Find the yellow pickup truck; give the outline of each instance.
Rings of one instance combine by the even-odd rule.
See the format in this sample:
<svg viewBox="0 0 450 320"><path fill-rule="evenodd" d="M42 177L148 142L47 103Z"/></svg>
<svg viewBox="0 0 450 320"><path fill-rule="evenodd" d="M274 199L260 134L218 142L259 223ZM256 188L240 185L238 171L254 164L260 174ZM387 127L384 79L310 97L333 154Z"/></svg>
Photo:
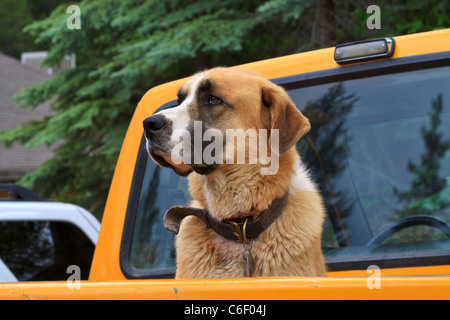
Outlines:
<svg viewBox="0 0 450 320"><path fill-rule="evenodd" d="M88 280L81 281L76 287L69 281L6 283L0 284L0 299L411 299L449 299L450 293L450 29L410 35L364 41L247 64L243 67L252 69L285 88L296 105L311 120L312 130L296 146L320 187L328 211L321 240L328 270L327 277L283 277L174 280L175 264L174 236L164 229L162 218L167 209L175 205L186 205L189 200L186 179L156 165L145 151L142 121L156 111L176 106L176 92L186 79L168 83L149 90L137 106L124 141L110 190Z"/></svg>

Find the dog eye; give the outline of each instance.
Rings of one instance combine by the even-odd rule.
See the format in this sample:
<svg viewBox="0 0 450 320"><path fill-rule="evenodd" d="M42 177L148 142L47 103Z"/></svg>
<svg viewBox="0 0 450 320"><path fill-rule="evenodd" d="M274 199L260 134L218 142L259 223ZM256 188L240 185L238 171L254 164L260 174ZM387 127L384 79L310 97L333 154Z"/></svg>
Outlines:
<svg viewBox="0 0 450 320"><path fill-rule="evenodd" d="M210 98L209 96L208 103L209 104L213 106L217 105L223 102L218 98L217 97L211 96Z"/></svg>

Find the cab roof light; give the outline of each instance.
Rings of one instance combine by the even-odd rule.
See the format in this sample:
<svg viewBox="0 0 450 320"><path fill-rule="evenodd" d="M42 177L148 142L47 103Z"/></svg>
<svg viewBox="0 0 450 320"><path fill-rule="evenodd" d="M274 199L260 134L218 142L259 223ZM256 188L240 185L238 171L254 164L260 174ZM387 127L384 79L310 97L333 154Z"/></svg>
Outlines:
<svg viewBox="0 0 450 320"><path fill-rule="evenodd" d="M336 46L334 54L334 60L339 64L343 64L362 61L383 58L391 57L393 55L395 48L395 40L392 38L380 38L382 39L377 39L360 41L349 43L344 44Z"/></svg>

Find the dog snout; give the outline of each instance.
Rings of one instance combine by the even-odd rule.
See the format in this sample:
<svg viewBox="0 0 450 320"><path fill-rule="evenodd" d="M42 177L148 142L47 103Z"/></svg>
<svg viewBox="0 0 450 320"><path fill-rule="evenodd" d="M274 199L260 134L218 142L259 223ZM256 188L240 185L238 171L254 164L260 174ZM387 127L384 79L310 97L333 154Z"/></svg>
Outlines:
<svg viewBox="0 0 450 320"><path fill-rule="evenodd" d="M147 138L151 138L154 135L158 133L158 131L162 130L166 124L166 121L165 117L158 115L154 115L147 118L143 121L143 124L145 132Z"/></svg>

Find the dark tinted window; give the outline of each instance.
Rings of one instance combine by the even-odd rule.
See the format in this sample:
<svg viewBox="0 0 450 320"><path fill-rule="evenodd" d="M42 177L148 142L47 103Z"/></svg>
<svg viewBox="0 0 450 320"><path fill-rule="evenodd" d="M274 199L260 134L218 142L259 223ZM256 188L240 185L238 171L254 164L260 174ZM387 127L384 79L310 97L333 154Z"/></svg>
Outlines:
<svg viewBox="0 0 450 320"><path fill-rule="evenodd" d="M71 274L66 273L68 266L73 265L79 266L81 271L81 280L88 279L90 268L95 246L83 232L76 226L70 223L55 221L0 221L0 257L16 277L19 281L60 280L66 280Z"/></svg>
<svg viewBox="0 0 450 320"><path fill-rule="evenodd" d="M312 129L306 137L300 141L297 147L304 161L314 174L315 180L319 182L327 207L328 219L323 237L323 244L327 256L356 255L450 249L450 127L450 66L339 82L292 90L289 93L298 106L311 121Z"/></svg>

